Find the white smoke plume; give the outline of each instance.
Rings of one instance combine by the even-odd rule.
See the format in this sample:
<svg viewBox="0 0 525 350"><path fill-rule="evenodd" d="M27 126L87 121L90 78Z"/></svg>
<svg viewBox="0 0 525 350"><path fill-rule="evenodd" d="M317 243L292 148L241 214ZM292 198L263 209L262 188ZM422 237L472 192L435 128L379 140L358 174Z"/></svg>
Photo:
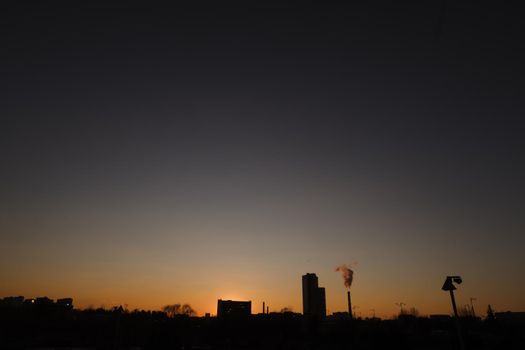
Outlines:
<svg viewBox="0 0 525 350"><path fill-rule="evenodd" d="M344 284L349 290L351 286L353 281L353 277L354 273L352 269L351 269L345 264L339 265L341 266L336 267L335 271L340 272L342 277L344 281Z"/></svg>

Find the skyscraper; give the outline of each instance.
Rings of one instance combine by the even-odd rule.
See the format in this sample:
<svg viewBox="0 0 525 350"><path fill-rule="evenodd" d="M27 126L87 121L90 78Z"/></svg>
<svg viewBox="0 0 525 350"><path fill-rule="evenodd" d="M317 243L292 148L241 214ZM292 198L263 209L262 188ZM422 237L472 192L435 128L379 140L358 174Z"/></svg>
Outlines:
<svg viewBox="0 0 525 350"><path fill-rule="evenodd" d="M302 276L303 304L303 314L307 317L317 319L321 319L326 317L326 308L325 289L318 286L318 280L317 276L313 273L308 273Z"/></svg>

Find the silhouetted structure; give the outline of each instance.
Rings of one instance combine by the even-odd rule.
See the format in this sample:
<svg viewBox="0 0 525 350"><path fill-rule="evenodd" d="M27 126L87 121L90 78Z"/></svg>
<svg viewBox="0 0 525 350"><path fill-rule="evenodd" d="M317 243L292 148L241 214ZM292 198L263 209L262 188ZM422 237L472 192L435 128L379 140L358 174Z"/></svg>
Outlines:
<svg viewBox="0 0 525 350"><path fill-rule="evenodd" d="M308 273L302 276L303 304L303 314L307 317L315 319L322 319L326 317L326 306L325 289L318 286L318 280L317 276L313 273Z"/></svg>
<svg viewBox="0 0 525 350"><path fill-rule="evenodd" d="M442 287L442 290L449 291L450 295L455 318L458 337L460 344L460 349L465 349L465 345L461 328L461 324L459 320L458 312L454 295L454 290L457 289L454 285L454 283L458 284L458 285L462 283L462 278L459 276L447 276L445 281Z"/></svg>
<svg viewBox="0 0 525 350"><path fill-rule="evenodd" d="M518 324L525 325L525 312L517 312L508 311L504 312L498 312L494 313L494 316L498 321L508 323Z"/></svg>
<svg viewBox="0 0 525 350"><path fill-rule="evenodd" d="M73 305L73 298L64 298L56 300L56 303L54 300L47 297L41 297L26 299L22 296L11 296L9 297L0 298L0 307L17 308L35 308L58 309L58 308L72 310L74 306Z"/></svg>
<svg viewBox="0 0 525 350"><path fill-rule="evenodd" d="M55 302L51 299L47 297L37 297L35 300L35 305L40 306L52 306L54 303Z"/></svg>
<svg viewBox="0 0 525 350"><path fill-rule="evenodd" d="M251 314L251 301L241 301L223 300L219 299L217 307L217 317L220 319L235 319L248 318Z"/></svg>
<svg viewBox="0 0 525 350"><path fill-rule="evenodd" d="M353 318L352 311L351 294L350 291L347 291L347 295L348 309L348 314L350 319L352 319Z"/></svg>
<svg viewBox="0 0 525 350"><path fill-rule="evenodd" d="M18 307L22 306L24 301L24 297L22 296L10 296L12 297L7 297L0 299L0 305L4 306L13 307Z"/></svg>
<svg viewBox="0 0 525 350"><path fill-rule="evenodd" d="M20 297L0 299L0 349L98 349L224 349L239 350L252 349L256 350L285 349L339 349L343 350L386 349L458 349L457 341L454 335L454 319L448 315L434 315L429 318L406 315L395 319L381 320L377 318L361 319L349 322L347 312L335 313L321 322L311 319L306 322L300 314L289 312L276 312L249 316L224 322L211 317L169 317L165 312L140 310L129 311L121 307L67 310L55 303L50 307L41 307L29 298L20 307ZM497 317L491 320L461 318L467 331L464 338L470 349L525 349L524 312L495 313ZM250 302L227 301L222 301L224 307L250 306ZM240 310L250 311L245 307Z"/></svg>
<svg viewBox="0 0 525 350"><path fill-rule="evenodd" d="M56 304L57 306L62 307L68 309L73 309L73 299L71 298L60 298L62 299L57 299Z"/></svg>

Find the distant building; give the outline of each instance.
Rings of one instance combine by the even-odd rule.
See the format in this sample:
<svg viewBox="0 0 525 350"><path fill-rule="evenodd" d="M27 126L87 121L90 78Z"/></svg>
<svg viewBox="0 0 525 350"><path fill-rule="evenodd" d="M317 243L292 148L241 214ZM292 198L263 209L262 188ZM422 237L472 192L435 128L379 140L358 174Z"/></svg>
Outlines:
<svg viewBox="0 0 525 350"><path fill-rule="evenodd" d="M35 305L40 306L50 306L54 304L54 301L51 299L47 297L37 297L35 300Z"/></svg>
<svg viewBox="0 0 525 350"><path fill-rule="evenodd" d="M47 297L41 297L26 299L22 296L12 296L8 297L0 298L0 307L20 307L31 308L35 307L54 308L73 309L73 298L64 298L56 300L56 303L54 300Z"/></svg>
<svg viewBox="0 0 525 350"><path fill-rule="evenodd" d="M496 319L506 324L518 324L525 325L525 312L517 312L507 311L505 312L497 312L494 314Z"/></svg>
<svg viewBox="0 0 525 350"><path fill-rule="evenodd" d="M328 317L334 320L348 320L350 317L348 312L333 312L335 313Z"/></svg>
<svg viewBox="0 0 525 350"><path fill-rule="evenodd" d="M27 307L32 306L34 306L35 302L35 299L33 298L29 299L25 299L23 302L23 305Z"/></svg>
<svg viewBox="0 0 525 350"><path fill-rule="evenodd" d="M318 286L318 280L317 276L313 273L308 273L302 276L303 305L303 315L310 318L317 319L324 319L326 316L326 304L325 289Z"/></svg>
<svg viewBox="0 0 525 350"><path fill-rule="evenodd" d="M56 303L57 306L69 309L73 309L73 299L71 298L63 298L57 300Z"/></svg>
<svg viewBox="0 0 525 350"><path fill-rule="evenodd" d="M217 318L222 319L239 319L249 317L251 314L251 301L241 301L223 300L219 299L217 307Z"/></svg>
<svg viewBox="0 0 525 350"><path fill-rule="evenodd" d="M10 297L5 297L2 299L0 299L0 305L4 306L13 307L17 307L22 306L22 305L24 301L24 297L22 296L12 296Z"/></svg>

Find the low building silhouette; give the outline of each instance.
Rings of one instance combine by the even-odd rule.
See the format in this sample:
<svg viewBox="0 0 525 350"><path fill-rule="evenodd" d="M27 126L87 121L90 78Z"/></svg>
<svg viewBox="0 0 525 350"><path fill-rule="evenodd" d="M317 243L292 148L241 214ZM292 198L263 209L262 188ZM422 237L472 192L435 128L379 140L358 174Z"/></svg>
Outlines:
<svg viewBox="0 0 525 350"><path fill-rule="evenodd" d="M56 304L59 308L60 307L68 309L73 309L73 299L71 298L60 298L62 299L57 299Z"/></svg>
<svg viewBox="0 0 525 350"><path fill-rule="evenodd" d="M350 319L350 316L348 312L335 312L328 316L328 317L333 320L346 320Z"/></svg>
<svg viewBox="0 0 525 350"><path fill-rule="evenodd" d="M0 306L2 307L15 308L19 307L30 308L44 308L49 309L58 308L72 310L74 306L73 305L73 298L62 298L55 301L47 297L41 297L25 299L24 296L7 296L9 297L0 298Z"/></svg>
<svg viewBox="0 0 525 350"><path fill-rule="evenodd" d="M53 299L51 299L47 297L37 297L34 302L36 306L52 306L54 303Z"/></svg>
<svg viewBox="0 0 525 350"><path fill-rule="evenodd" d="M11 296L9 297L5 297L1 299L0 300L0 305L8 307L18 307L22 306L24 301L24 297L22 296Z"/></svg>
<svg viewBox="0 0 525 350"><path fill-rule="evenodd" d="M251 301L241 301L225 300L219 299L217 307L217 318L222 319L240 319L249 317L251 314Z"/></svg>
<svg viewBox="0 0 525 350"><path fill-rule="evenodd" d="M503 312L496 312L494 315L497 321L507 324L520 325L525 326L525 312L518 312L507 311Z"/></svg>

